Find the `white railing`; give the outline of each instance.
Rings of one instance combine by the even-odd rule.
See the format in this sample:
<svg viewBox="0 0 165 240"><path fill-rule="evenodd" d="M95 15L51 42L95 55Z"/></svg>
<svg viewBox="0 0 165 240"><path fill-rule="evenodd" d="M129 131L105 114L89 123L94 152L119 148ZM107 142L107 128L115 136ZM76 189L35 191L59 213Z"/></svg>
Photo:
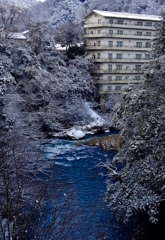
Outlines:
<svg viewBox="0 0 165 240"><path fill-rule="evenodd" d="M125 26L135 26L139 28L147 28L151 29L155 27L155 23L152 24L152 26L146 25L148 24L138 25L135 21L134 23L130 23L129 21L129 23L125 22L123 22L123 24L118 23L116 22L110 23L107 21L103 22L87 22L86 21L85 26L91 25L104 26L108 26L106 25L113 27L114 25Z"/></svg>
<svg viewBox="0 0 165 240"><path fill-rule="evenodd" d="M115 49L122 50L128 49L131 50L135 50L135 49L140 51L143 50L144 52L144 50L148 51L152 49L150 48L145 46L145 45L141 47L137 47L136 45L130 46L127 45L126 47L125 45L121 47L116 45L112 46L106 45L86 45L85 49L87 50L89 49L93 49L98 50L96 49L101 50L99 49L103 50L106 49L104 50L109 49L113 49L117 50Z"/></svg>
<svg viewBox="0 0 165 240"><path fill-rule="evenodd" d="M99 57L101 58L92 59L96 62L148 62L149 60L150 59L143 58L139 59L135 58L124 58L120 59L116 58L111 59L109 58L103 58Z"/></svg>
<svg viewBox="0 0 165 240"><path fill-rule="evenodd" d="M85 33L85 36L88 37L90 36L95 37L115 37L120 38L124 37L139 38L143 38L150 39L154 36L151 35L149 35L143 34L144 35L139 35L135 33L131 34L126 33L120 34L115 33L103 32L100 33L96 32L91 33L89 32L90 33Z"/></svg>

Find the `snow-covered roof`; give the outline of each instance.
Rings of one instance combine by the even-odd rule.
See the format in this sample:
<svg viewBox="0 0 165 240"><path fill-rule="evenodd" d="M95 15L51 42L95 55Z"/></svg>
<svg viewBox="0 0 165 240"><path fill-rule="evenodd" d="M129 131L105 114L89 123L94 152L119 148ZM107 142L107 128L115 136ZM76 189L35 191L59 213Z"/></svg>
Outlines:
<svg viewBox="0 0 165 240"><path fill-rule="evenodd" d="M97 10L93 10L83 18L87 19L85 18L87 18L94 13L98 14L105 17L109 17L122 18L135 19L144 20L161 21L161 16L152 15L140 14L131 13L121 12L112 12Z"/></svg>
<svg viewBox="0 0 165 240"><path fill-rule="evenodd" d="M60 51L66 51L66 46L61 46L61 44L55 44L55 48ZM84 44L82 43L76 43L77 44L75 45L80 47Z"/></svg>
<svg viewBox="0 0 165 240"><path fill-rule="evenodd" d="M23 32L18 32L10 33L10 38L17 39L23 39L21 40L25 39L26 41L26 36L25 36L27 32L28 34L28 30Z"/></svg>
<svg viewBox="0 0 165 240"><path fill-rule="evenodd" d="M60 51L66 51L66 46L62 47L61 44L55 44L55 48Z"/></svg>
<svg viewBox="0 0 165 240"><path fill-rule="evenodd" d="M15 39L25 39L27 38L23 35L19 33L11 33L10 36L10 38Z"/></svg>

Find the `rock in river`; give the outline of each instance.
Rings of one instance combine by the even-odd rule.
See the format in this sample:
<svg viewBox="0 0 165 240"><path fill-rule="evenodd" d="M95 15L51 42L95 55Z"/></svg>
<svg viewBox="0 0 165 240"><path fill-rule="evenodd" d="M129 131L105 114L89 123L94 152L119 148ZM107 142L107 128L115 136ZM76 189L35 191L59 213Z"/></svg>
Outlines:
<svg viewBox="0 0 165 240"><path fill-rule="evenodd" d="M88 145L89 146L99 146L108 151L113 150L114 150L118 151L121 147L122 145L125 141L124 142L124 137L120 135L116 134L114 135L112 135L100 137L95 137L91 139L84 142L84 144Z"/></svg>

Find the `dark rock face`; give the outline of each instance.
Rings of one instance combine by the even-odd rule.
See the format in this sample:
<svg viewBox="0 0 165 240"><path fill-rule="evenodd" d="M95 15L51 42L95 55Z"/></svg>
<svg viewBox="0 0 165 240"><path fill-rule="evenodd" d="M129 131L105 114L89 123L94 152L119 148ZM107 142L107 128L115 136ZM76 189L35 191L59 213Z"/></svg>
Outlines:
<svg viewBox="0 0 165 240"><path fill-rule="evenodd" d="M86 145L91 146L99 146L108 151L113 150L118 151L121 147L125 141L123 136L118 135L109 135L111 136L95 137L89 140L84 142Z"/></svg>

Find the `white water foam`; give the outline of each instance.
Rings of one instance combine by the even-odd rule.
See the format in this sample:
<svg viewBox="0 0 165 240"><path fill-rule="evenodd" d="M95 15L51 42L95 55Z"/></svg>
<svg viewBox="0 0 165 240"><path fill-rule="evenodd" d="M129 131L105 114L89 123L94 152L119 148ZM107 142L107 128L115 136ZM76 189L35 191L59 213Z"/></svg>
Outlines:
<svg viewBox="0 0 165 240"><path fill-rule="evenodd" d="M60 165L66 167L71 167L71 165L69 164L64 163L55 161L56 166L57 165Z"/></svg>

